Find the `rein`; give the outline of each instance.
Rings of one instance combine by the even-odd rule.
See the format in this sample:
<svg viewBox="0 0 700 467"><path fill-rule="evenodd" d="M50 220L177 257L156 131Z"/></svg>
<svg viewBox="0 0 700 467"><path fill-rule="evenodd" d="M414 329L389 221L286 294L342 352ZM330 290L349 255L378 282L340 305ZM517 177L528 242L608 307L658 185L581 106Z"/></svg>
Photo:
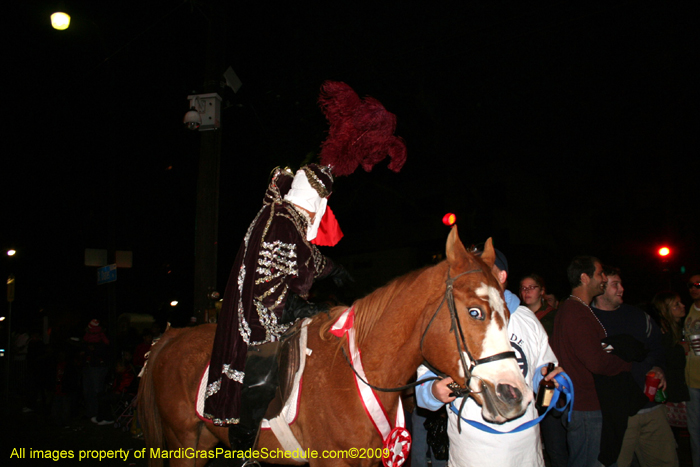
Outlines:
<svg viewBox="0 0 700 467"><path fill-rule="evenodd" d="M480 393L470 388L470 381L473 376L471 371L478 365L509 358L516 358L514 351L501 352L481 359L475 360L471 354L466 343L457 311L454 302L453 285L456 280L463 275L483 271L479 269L475 269L461 273L454 277L450 277L449 266L448 267L445 295L430 320L421 338L420 346L421 354L423 354L423 346L426 335L442 306L445 302L450 313L451 323L450 331L454 334L461 363L465 373L466 381L466 387L462 387L454 383L450 387L456 397L461 397L470 393ZM391 388L383 388L372 385L357 373L345 351L344 347L341 347L344 358L357 377L365 384L375 390L383 392L397 392L417 386L426 382L441 379L440 376L425 378L403 386ZM425 364L443 377L448 376L436 368L425 359ZM465 351L469 358L468 366L464 356Z"/></svg>

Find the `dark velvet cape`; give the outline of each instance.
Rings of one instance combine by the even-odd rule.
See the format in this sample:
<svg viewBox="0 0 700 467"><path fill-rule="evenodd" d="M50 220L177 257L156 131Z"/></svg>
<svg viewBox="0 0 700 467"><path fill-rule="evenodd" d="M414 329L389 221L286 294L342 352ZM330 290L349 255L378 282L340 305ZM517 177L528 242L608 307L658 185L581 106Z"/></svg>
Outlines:
<svg viewBox="0 0 700 467"><path fill-rule="evenodd" d="M306 240L308 221L304 214L283 198L291 183L291 178L278 171L267 190L263 207L250 225L237 255L229 277L218 322L210 365L205 404L204 415L216 425L223 426L239 423L241 392L248 346L276 341L290 325L279 324L277 320L281 317L289 293L295 293L306 300L314 279L329 274L333 263L323 256L316 247Z"/></svg>

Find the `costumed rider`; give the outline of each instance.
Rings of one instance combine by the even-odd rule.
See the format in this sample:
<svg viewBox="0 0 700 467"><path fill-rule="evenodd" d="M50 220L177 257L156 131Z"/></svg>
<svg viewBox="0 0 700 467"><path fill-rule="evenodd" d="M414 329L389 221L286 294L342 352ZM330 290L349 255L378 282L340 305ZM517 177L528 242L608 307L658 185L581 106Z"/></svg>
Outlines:
<svg viewBox="0 0 700 467"><path fill-rule="evenodd" d="M467 399L461 413L463 420L459 424L459 416L452 408L460 409L463 400L454 397L448 385L453 381L450 377L424 383L415 388L418 406L435 411L448 404L449 465L463 467L480 466L508 467L531 466L545 467L538 424L521 431L508 433L524 423L535 420L538 416L534 401L530 403L521 417L501 424L490 423L483 420L480 408L472 397ZM546 332L534 313L528 308L521 305L518 297L505 288L508 270L507 260L499 250L495 250L496 260L492 270L501 285L510 317L507 328L511 344L524 377L529 386L537 389L549 362L557 363L557 359L550 346ZM503 434L493 434L468 424L464 420L476 421ZM437 375L421 365L418 371L418 379ZM550 380L563 370L557 366L546 378Z"/></svg>
<svg viewBox="0 0 700 467"><path fill-rule="evenodd" d="M203 416L217 426L228 426L231 449L245 451L254 447L261 422L278 386L277 345L285 332L297 319L313 316L327 308L307 301L314 280L329 277L339 286L350 279L347 271L320 253L316 245L334 246L343 236L327 203L335 176L351 174L360 164L368 171L378 161L389 155L393 159L388 168L398 172L405 160L405 145L401 139L393 135L396 123L394 115L386 111L379 102L369 97L362 99L345 83L328 81L323 84L319 102L330 124L329 137L323 142L320 156L321 164L307 164L294 174L288 169L275 169L265 195L263 206L249 227L239 250L229 277L216 332L208 374Z"/></svg>
<svg viewBox="0 0 700 467"><path fill-rule="evenodd" d="M233 448L246 450L252 446L265 411L277 388L277 343L284 332L299 318L312 316L322 310L323 306L305 301L315 279L331 276L341 280L348 273L321 254L314 244L324 214L334 219L326 203L332 189L333 178L328 168L310 164L301 168L294 176L289 169L275 169L265 195L264 204L249 227L238 253L228 281L216 332L205 396L204 416L219 426L228 426ZM335 222L334 234L336 244L342 235Z"/></svg>

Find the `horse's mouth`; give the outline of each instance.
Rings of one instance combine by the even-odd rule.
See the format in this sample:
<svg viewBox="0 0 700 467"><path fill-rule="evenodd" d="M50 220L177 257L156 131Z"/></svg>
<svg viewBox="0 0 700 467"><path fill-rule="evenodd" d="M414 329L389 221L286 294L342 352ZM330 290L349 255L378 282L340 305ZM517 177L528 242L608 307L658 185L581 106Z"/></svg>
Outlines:
<svg viewBox="0 0 700 467"><path fill-rule="evenodd" d="M532 398L525 395L517 388L510 384L505 383L493 384L485 382L481 382L481 391L479 394L482 400L482 416L487 421L493 423L501 424L505 422L522 416L527 406Z"/></svg>

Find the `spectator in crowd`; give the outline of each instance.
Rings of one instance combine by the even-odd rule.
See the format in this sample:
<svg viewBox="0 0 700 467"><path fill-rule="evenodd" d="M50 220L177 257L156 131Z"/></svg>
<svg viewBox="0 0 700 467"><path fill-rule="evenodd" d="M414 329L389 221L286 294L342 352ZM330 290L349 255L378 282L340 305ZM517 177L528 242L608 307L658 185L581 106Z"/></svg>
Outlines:
<svg viewBox="0 0 700 467"><path fill-rule="evenodd" d="M27 381L27 359L28 345L30 337L25 327L20 325L18 330L13 334L10 340L12 343L11 358L12 372L12 382L15 386L11 389L16 393L22 395L25 400L24 406L22 410L25 413L32 412L36 401L27 401L26 385L33 383Z"/></svg>
<svg viewBox="0 0 700 467"><path fill-rule="evenodd" d="M630 388L629 394L617 390L615 395L631 401L636 395L640 402L629 411L635 414L626 418L628 414L615 410L610 412L604 411L604 424L608 424L608 417L620 414L622 420L619 424L621 443L606 443L612 453L607 456L613 461L617 459L617 467L629 467L635 454L643 467L661 465L670 467L678 465L678 458L675 447L675 440L662 405L641 396L644 392L646 376L651 373L660 379L659 390L666 389L665 372L665 353L660 329L647 313L631 305L625 304L623 299L624 289L619 269L607 266L602 269L608 280L604 293L594 298L591 307L610 338L623 335L630 336L643 345L646 355L643 360L633 362L631 370L634 381ZM616 404L616 409L623 404ZM618 347L622 344L612 344Z"/></svg>
<svg viewBox="0 0 700 467"><path fill-rule="evenodd" d="M552 308L557 309L558 309L559 305L559 301L556 295L552 293L545 293L544 297L547 302Z"/></svg>
<svg viewBox="0 0 700 467"><path fill-rule="evenodd" d="M662 341L666 354L666 400L673 404L680 404L684 407L690 398L688 388L685 382L686 354L688 350L688 345L683 335L682 321L686 314L685 306L677 293L670 291L666 291L656 294L652 301L654 307L657 313L658 322L662 333Z"/></svg>
<svg viewBox="0 0 700 467"><path fill-rule="evenodd" d="M32 331L27 341L26 364L26 375L23 390L23 395L25 399L24 413L39 409L42 414L48 409L48 404L46 390L46 347L38 331Z"/></svg>
<svg viewBox="0 0 700 467"><path fill-rule="evenodd" d="M153 335L151 329L145 329L142 333L142 341L138 344L134 350L133 355L133 364L137 373L141 370L145 364L146 359L146 355L150 350L153 340Z"/></svg>
<svg viewBox="0 0 700 467"><path fill-rule="evenodd" d="M520 297L524 305L532 311L540 321L547 332L548 336L552 335L554 319L556 313L556 309L548 303L544 297L546 293L545 280L540 276L535 273L525 276L521 279L519 289Z"/></svg>
<svg viewBox="0 0 700 467"><path fill-rule="evenodd" d="M520 281L519 291L523 304L529 308L537 317L547 333L550 339L553 331L556 309L545 299L546 291L545 281L540 275L533 273L523 277ZM568 460L567 435L560 412L552 411L540 422L541 434L550 467L566 467Z"/></svg>
<svg viewBox="0 0 700 467"><path fill-rule="evenodd" d="M432 423L440 423L439 417L448 417L445 409L441 408L436 411L432 411L421 407L416 406L411 415L411 423L412 427L411 432L412 439L411 452L411 467L425 467L429 466L436 467L445 467L449 461L442 459L437 459L436 454L428 444L427 440L428 432L426 428L426 421L430 427Z"/></svg>
<svg viewBox="0 0 700 467"><path fill-rule="evenodd" d="M600 452L602 425L602 416L594 382L593 374L614 375L624 371L630 371L632 365L618 357L607 353L601 346L601 341L606 335L605 330L589 305L592 299L603 292L607 279L597 258L590 256L576 256L567 267L567 277L572 288L571 295L561 303L555 319L552 346L561 366L565 368L575 386L574 408L568 428L567 439L569 450L569 467L591 467L599 465L598 457Z"/></svg>
<svg viewBox="0 0 700 467"><path fill-rule="evenodd" d="M99 396L98 415L91 418L91 421L99 425L113 424L114 420L113 405L130 396L130 394L132 398L136 389L134 372L128 361L122 359L116 362L114 379L112 384L104 393Z"/></svg>
<svg viewBox="0 0 700 467"><path fill-rule="evenodd" d="M72 409L75 403L76 396L79 392L80 384L80 379L78 371L73 358L69 353L69 349L61 347L56 352L55 365L53 370L54 374L52 391L51 410L51 417L52 423L58 426L65 427L69 426L72 418L73 413Z"/></svg>
<svg viewBox="0 0 700 467"><path fill-rule="evenodd" d="M687 407L687 412L688 430L690 434L692 456L694 467L700 467L700 352L696 352L692 349L687 353L686 372L686 380L689 390L690 397ZM684 329L686 338L692 348L692 341L691 336L700 334L700 273L691 275L688 282L688 286L689 294L693 302L689 309L688 315L685 321Z"/></svg>
<svg viewBox="0 0 700 467"><path fill-rule="evenodd" d="M105 383L109 370L110 351L109 346L110 342L100 325L98 319L92 319L88 325L83 340L85 363L83 369L83 391L85 406L85 416L90 419L97 416L98 412L98 396L104 389Z"/></svg>

